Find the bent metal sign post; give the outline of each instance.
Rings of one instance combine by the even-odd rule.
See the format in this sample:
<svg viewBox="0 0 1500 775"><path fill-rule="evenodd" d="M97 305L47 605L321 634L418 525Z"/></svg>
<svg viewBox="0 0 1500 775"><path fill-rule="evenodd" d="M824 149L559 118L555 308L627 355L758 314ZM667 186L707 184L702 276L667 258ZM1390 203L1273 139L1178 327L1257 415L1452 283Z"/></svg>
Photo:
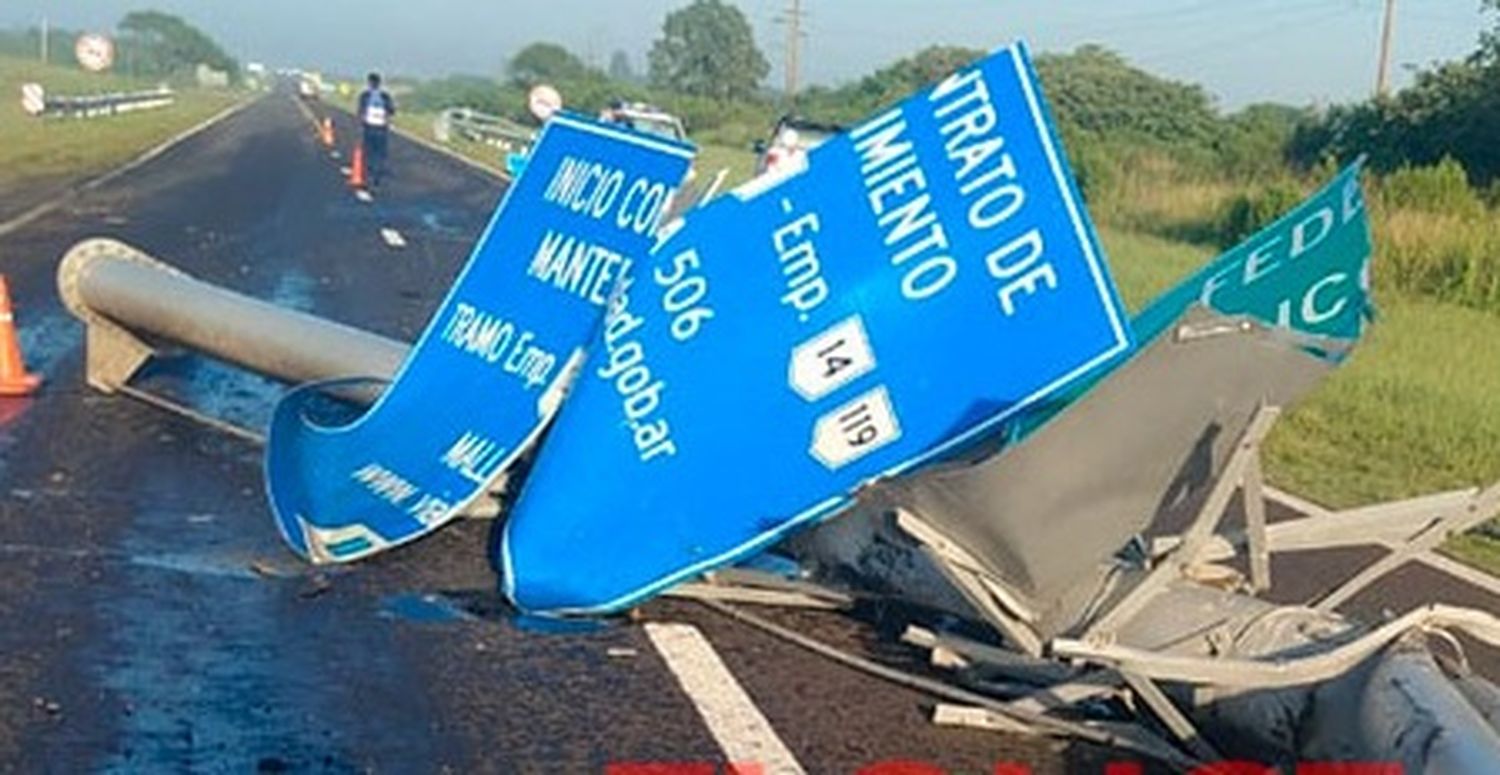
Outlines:
<svg viewBox="0 0 1500 775"><path fill-rule="evenodd" d="M748 185L689 215L618 288L583 374L559 416L505 528L498 556L509 597L524 609L552 614L616 611L688 577L752 554L790 531L837 512L860 483L901 472L993 428L1132 346L1122 308L1049 120L1026 49L1006 48L809 152L804 166Z"/></svg>
<svg viewBox="0 0 1500 775"><path fill-rule="evenodd" d="M452 289L389 388L372 408L351 423L325 426L313 416L328 385L312 385L294 391L276 407L266 457L268 491L280 531L294 551L315 562L348 561L416 538L440 527L485 490L526 449L553 415L617 282L651 247L659 220L692 157L689 147L561 114L549 122L534 150L532 166L513 183Z"/></svg>

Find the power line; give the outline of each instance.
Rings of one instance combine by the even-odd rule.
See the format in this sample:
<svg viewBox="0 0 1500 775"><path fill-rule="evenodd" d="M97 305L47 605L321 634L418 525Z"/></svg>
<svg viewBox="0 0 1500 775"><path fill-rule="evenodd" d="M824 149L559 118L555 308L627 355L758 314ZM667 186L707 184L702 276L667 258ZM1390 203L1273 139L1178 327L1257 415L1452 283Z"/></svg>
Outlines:
<svg viewBox="0 0 1500 775"><path fill-rule="evenodd" d="M1167 30L1187 32L1194 28L1216 30L1222 28L1225 8L1222 3L1199 2L1194 4L1152 11L1102 16L1093 15L1064 21L1054 26L1055 30L1073 32L1100 29L1117 34L1123 31L1143 30L1157 32ZM1299 2L1275 0L1275 8L1259 11L1260 15L1281 14L1290 11L1321 9L1328 6L1328 0L1303 0ZM1239 13L1252 13L1257 2L1267 3L1273 0L1241 0L1237 7Z"/></svg>
<svg viewBox="0 0 1500 775"><path fill-rule="evenodd" d="M1348 7L1306 5L1295 7L1301 13L1284 13L1266 18L1270 23L1256 27L1232 29L1227 35L1213 36L1195 41L1193 45L1172 49L1159 49L1134 52L1133 57L1139 60L1178 61L1185 57L1201 60L1207 55L1219 56L1236 53L1244 49L1246 43L1278 35L1295 26L1311 24L1344 15L1352 10Z"/></svg>

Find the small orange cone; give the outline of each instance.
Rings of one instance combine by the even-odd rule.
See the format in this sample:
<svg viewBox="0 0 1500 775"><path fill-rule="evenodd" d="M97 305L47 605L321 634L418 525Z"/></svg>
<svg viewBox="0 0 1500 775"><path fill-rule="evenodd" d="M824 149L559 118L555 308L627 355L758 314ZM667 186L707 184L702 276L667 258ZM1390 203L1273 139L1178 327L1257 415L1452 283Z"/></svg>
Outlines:
<svg viewBox="0 0 1500 775"><path fill-rule="evenodd" d="M356 144L353 150L353 154L351 162L349 178L349 186L363 189L366 185L366 175L364 159L364 154L362 144Z"/></svg>
<svg viewBox="0 0 1500 775"><path fill-rule="evenodd" d="M321 127L321 140L325 147L332 148L335 143L334 128L333 123L330 117L325 117L322 122Z"/></svg>
<svg viewBox="0 0 1500 775"><path fill-rule="evenodd" d="M0 274L0 396L22 396L31 394L39 387L42 381L41 377L27 372L22 357L21 349L15 328L11 303L7 284L4 276Z"/></svg>

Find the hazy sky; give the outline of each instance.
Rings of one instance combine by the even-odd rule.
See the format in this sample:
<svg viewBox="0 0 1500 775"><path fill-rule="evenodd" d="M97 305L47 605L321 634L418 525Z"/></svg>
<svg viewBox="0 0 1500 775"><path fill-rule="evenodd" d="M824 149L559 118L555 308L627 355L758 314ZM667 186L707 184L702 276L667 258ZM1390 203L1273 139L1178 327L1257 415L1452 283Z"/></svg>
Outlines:
<svg viewBox="0 0 1500 775"><path fill-rule="evenodd" d="M929 44L949 43L989 49L1021 36L1037 50L1066 50L1087 42L1103 43L1153 71L1204 84L1229 108L1264 99L1301 103L1356 100L1372 90L1383 0L831 0L800 0L806 13L803 80L836 85ZM638 70L665 14L689 0L167 0L0 0L0 26L30 26L46 15L59 26L108 29L130 8L153 7L178 13L208 30L243 60L349 72L371 69L427 76L456 72L497 73L516 49L534 40L559 41L602 66L616 48L627 52ZM1472 51L1480 30L1491 23L1479 10L1480 0L1398 0L1394 68L1398 85L1409 80L1409 68ZM776 20L792 0L734 0L754 24L759 45L773 63L772 83L780 84L787 29Z"/></svg>

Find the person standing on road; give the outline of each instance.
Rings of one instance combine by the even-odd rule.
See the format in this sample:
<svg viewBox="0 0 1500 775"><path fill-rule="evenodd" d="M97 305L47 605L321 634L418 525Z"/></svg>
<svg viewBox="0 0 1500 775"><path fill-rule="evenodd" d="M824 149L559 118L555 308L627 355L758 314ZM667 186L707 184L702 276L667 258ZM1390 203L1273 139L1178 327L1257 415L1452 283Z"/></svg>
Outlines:
<svg viewBox="0 0 1500 775"><path fill-rule="evenodd" d="M367 77L368 86L358 97L357 113L363 129L362 141L371 186L378 186L384 176L388 145L389 125L396 112L395 101L381 86L382 80L378 73L372 72Z"/></svg>

